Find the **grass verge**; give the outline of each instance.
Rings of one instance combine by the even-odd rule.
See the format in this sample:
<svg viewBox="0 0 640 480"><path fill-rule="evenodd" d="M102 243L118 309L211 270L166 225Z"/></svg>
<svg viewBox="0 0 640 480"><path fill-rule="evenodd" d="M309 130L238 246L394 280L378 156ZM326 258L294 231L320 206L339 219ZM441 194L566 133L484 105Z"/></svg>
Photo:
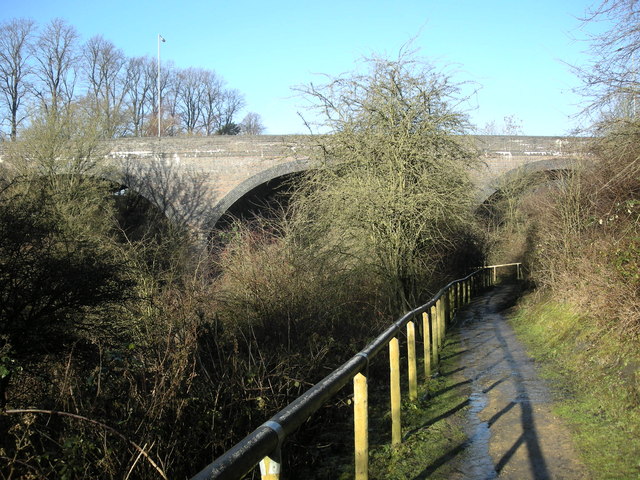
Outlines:
<svg viewBox="0 0 640 480"><path fill-rule="evenodd" d="M543 376L552 380L556 402L555 412L570 425L577 448L594 479L640 479L640 351L637 339L620 337L610 326L604 326L577 312L572 305L555 301L535 295L530 295L522 300L511 318L511 322L519 338L527 345L529 352L541 365Z"/></svg>

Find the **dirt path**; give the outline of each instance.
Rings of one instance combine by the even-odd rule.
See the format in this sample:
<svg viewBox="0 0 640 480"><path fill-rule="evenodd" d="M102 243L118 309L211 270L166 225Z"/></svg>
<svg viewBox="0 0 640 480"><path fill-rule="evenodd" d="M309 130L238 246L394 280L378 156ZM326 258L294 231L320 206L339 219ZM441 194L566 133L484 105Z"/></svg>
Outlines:
<svg viewBox="0 0 640 480"><path fill-rule="evenodd" d="M513 297L514 286L504 285L495 288L474 300L469 306L459 313L460 337L463 349L460 359L459 373L462 381L470 387L469 407L466 427L470 440L460 459L458 480L511 479L587 479L587 473L574 451L567 430L551 411L551 396L545 384L538 376L533 362L527 355L501 313Z"/></svg>

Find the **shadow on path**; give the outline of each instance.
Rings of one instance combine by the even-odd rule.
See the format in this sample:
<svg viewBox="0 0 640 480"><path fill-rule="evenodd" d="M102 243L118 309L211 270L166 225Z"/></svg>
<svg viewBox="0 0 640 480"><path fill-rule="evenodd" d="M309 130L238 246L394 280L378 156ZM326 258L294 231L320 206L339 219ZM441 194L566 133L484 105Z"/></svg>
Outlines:
<svg viewBox="0 0 640 480"><path fill-rule="evenodd" d="M586 478L585 470L574 453L568 433L551 412L551 398L546 386L538 376L533 363L520 344L501 312L513 303L516 293L516 285L505 285L496 287L479 297L457 314L462 350L459 356L460 367L447 373L460 375L460 381L452 388L465 385L470 389L469 399L440 416L445 418L468 406L465 429L470 440L457 446L415 476L414 480L427 478L446 462L455 461L458 475L452 478L456 480L481 480L497 478L545 480L558 478L569 479Z"/></svg>

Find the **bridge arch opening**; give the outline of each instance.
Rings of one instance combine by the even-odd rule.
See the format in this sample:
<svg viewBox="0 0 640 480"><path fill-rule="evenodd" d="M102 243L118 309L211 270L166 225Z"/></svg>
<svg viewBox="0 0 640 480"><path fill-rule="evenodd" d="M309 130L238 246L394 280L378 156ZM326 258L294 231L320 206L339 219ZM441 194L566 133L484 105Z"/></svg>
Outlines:
<svg viewBox="0 0 640 480"><path fill-rule="evenodd" d="M523 190L551 182L559 181L576 168L577 164L576 158L555 158L557 159L543 160L524 164L507 171L493 180L489 183L481 187L478 197L478 204L481 207L506 196L510 192L517 193L518 190Z"/></svg>
<svg viewBox="0 0 640 480"><path fill-rule="evenodd" d="M286 207L288 199L288 193L292 187L294 180L300 177L304 172L310 168L308 160L299 160L275 166L249 178L238 185L224 196L214 207L210 222L212 232L226 228L235 219L250 219L256 216L273 216L273 209Z"/></svg>
<svg viewBox="0 0 640 480"><path fill-rule="evenodd" d="M234 220L250 220L255 217L272 218L277 215L278 211L288 206L289 194L293 182L302 174L298 173L291 173L270 180L255 187L237 200L231 205L217 221L215 227L217 229L224 229L230 225Z"/></svg>
<svg viewBox="0 0 640 480"><path fill-rule="evenodd" d="M510 171L500 177L492 184L492 188L476 209L476 215L485 230L487 244L491 246L491 258L500 258L506 262L521 261L531 246L531 226L530 219L532 214L540 208L542 199L548 191L557 188L570 177L575 165L558 163L554 165L546 164L544 168L517 168Z"/></svg>
<svg viewBox="0 0 640 480"><path fill-rule="evenodd" d="M557 184L567 177L571 171L570 169L559 169L555 170L544 170L533 172L528 172L527 174L509 179L505 179L494 189L492 193L479 204L476 211L479 215L491 218L495 218L499 209L497 206L506 201L517 201L524 196L537 190Z"/></svg>

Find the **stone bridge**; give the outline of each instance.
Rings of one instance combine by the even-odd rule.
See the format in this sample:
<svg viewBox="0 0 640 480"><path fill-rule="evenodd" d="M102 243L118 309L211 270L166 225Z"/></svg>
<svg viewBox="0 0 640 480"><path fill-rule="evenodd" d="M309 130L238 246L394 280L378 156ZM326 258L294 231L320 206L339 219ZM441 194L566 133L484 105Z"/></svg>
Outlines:
<svg viewBox="0 0 640 480"><path fill-rule="evenodd" d="M184 180L184 174L197 181L198 192L189 194L175 190L176 185L161 185L165 191L171 190L174 201L186 203L195 197L209 205L205 213L201 213L199 218L191 218L190 222L212 227L231 206L248 195L255 189L311 167L310 154L314 147L312 137L306 136L262 136L167 137L163 138L123 138L110 141L106 144L107 156L112 162L122 162L128 166L130 187L136 189L146 181L160 183L178 183ZM474 136L469 138L480 153L483 162L480 169L471 173L479 189L479 202L484 201L499 188L501 182L523 171L565 170L583 152L588 138L507 136ZM174 213L182 216L190 207L183 205L175 208ZM149 199L158 204L158 199Z"/></svg>

